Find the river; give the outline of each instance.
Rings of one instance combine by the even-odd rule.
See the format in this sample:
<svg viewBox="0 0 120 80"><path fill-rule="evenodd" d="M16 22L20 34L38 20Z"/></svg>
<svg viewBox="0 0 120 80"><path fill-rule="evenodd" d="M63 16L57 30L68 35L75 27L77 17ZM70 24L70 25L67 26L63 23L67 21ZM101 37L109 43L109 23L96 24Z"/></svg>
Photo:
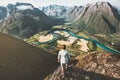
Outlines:
<svg viewBox="0 0 120 80"><path fill-rule="evenodd" d="M108 52L115 54L120 54L120 51L113 49L99 42L98 41L91 38L84 38L86 37L76 35L76 34L69 30L65 29L60 29L57 28L50 30L50 32L47 32L49 33L47 34L52 33L54 37L52 40L45 42L36 42L34 43L38 45L39 44L48 44L56 41L59 37L55 32L56 31L64 31L71 35L73 37L80 39L85 39L85 40L94 42L97 46Z"/></svg>

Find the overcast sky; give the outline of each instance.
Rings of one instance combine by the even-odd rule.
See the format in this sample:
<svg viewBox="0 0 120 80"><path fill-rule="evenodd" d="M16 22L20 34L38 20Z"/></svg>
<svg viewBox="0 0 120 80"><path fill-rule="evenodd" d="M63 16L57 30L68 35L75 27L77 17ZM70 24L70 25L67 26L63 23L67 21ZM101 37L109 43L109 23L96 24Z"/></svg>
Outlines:
<svg viewBox="0 0 120 80"><path fill-rule="evenodd" d="M87 3L91 3L99 1L103 1L106 2L106 1L111 3L113 5L119 6L120 8L120 0L0 0L0 5L4 6L3 5L5 6L9 3L15 4L17 2L23 2L30 3L37 7L50 5L51 4L56 4L69 6L78 5L86 5Z"/></svg>

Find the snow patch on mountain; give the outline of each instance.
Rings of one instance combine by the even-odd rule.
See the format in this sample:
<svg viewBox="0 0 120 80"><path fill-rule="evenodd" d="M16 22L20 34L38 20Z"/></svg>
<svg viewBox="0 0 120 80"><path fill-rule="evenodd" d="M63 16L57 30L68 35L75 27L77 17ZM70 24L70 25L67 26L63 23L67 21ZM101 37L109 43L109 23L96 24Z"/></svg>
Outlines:
<svg viewBox="0 0 120 80"><path fill-rule="evenodd" d="M54 17L64 16L64 15L69 8L70 7L65 6L55 5L51 5L47 6L41 7L39 9L45 13L46 15Z"/></svg>
<svg viewBox="0 0 120 80"><path fill-rule="evenodd" d="M17 6L16 9L21 10L31 9L31 10L35 9L31 6L27 6L29 5L25 6L27 5L20 5L22 6Z"/></svg>

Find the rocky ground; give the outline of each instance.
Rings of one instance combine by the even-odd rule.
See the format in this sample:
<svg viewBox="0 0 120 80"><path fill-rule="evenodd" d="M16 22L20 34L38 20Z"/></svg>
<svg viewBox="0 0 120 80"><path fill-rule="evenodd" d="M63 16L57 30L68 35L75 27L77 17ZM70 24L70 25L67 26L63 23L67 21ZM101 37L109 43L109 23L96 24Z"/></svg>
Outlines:
<svg viewBox="0 0 120 80"><path fill-rule="evenodd" d="M71 66L69 66L68 70L67 70L64 78L62 78L62 76L60 74L60 68L59 68L50 76L45 79L48 80L120 80L120 59L118 55L112 55L111 53L103 52L96 52L94 53L86 54L82 56L81 55L76 57L75 59L71 61Z"/></svg>
<svg viewBox="0 0 120 80"><path fill-rule="evenodd" d="M89 72L93 72L97 74L103 75L108 77L112 77L118 79L120 79L120 60L119 55L112 55L111 53L103 52L95 52L97 53L93 53L85 56L81 58L79 58L79 56L75 59L78 59L78 62L76 66L83 69L84 70ZM104 78L103 80L105 80Z"/></svg>

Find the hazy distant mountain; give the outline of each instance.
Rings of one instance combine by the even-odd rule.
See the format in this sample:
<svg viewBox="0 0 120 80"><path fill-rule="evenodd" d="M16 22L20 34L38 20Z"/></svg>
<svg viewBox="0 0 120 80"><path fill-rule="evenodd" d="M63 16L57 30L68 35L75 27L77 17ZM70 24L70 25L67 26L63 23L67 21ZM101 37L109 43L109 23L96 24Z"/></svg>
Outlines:
<svg viewBox="0 0 120 80"><path fill-rule="evenodd" d="M17 2L14 6L14 4L8 4L7 7L9 13L11 13L23 10L29 9L33 10L35 8L32 4L26 3L21 3Z"/></svg>
<svg viewBox="0 0 120 80"><path fill-rule="evenodd" d="M48 6L40 7L40 10L44 12L46 15L54 17L64 17L66 12L66 11L70 8L66 6L54 5L50 5Z"/></svg>
<svg viewBox="0 0 120 80"><path fill-rule="evenodd" d="M118 10L118 11L120 15L120 7Z"/></svg>
<svg viewBox="0 0 120 80"><path fill-rule="evenodd" d="M73 22L73 25L71 26L75 26L72 28L82 30L84 29L91 33L102 33L109 34L114 33L120 30L120 16L118 12L110 3L106 2L96 2L98 3L88 4L87 5L84 9L77 17Z"/></svg>
<svg viewBox="0 0 120 80"><path fill-rule="evenodd" d="M74 19L81 13L84 8L83 6L76 6L70 7L66 6L54 5L50 5L48 6L40 7L41 12L42 11L47 15L53 17L58 17L56 18L60 17L58 18L64 18L69 21Z"/></svg>
<svg viewBox="0 0 120 80"><path fill-rule="evenodd" d="M119 6L114 7L118 10L118 11L120 15L120 6Z"/></svg>
<svg viewBox="0 0 120 80"><path fill-rule="evenodd" d="M71 21L75 19L80 15L84 8L83 6L75 6L70 8L66 11L65 15L67 20L71 20Z"/></svg>
<svg viewBox="0 0 120 80"><path fill-rule="evenodd" d="M8 4L7 7L4 7L0 6L0 19L2 19L9 15L10 14L16 12L14 11L19 11L27 9L33 9L34 8L32 4L26 3L21 3L17 2L14 6L14 4Z"/></svg>
<svg viewBox="0 0 120 80"><path fill-rule="evenodd" d="M9 15L4 19L0 22L0 31L4 33L9 34L16 37L21 38L25 38L30 36L38 32L38 31L47 30L45 29L50 29L53 24L51 19L47 16L41 11L37 8L33 7L31 4L21 3L17 3L15 6L11 5L8 6L9 9L11 14Z"/></svg>
<svg viewBox="0 0 120 80"><path fill-rule="evenodd" d="M6 17L7 15L7 11L6 7L4 7L0 6L0 20Z"/></svg>
<svg viewBox="0 0 120 80"><path fill-rule="evenodd" d="M72 25L74 29L82 30L84 29L91 33L102 33L109 34L114 33L120 30L120 16L116 9L109 3L107 2L96 2L98 3L89 4L88 3L86 7L81 6L77 6L71 7L55 5L50 5L45 7L41 7L40 10L37 8L36 8L31 4L27 3L23 3L9 4L6 8L4 7L0 7L0 16L1 14L0 19L5 18L3 17L8 16L0 22L0 31L5 33L10 34L14 36L22 38L24 37L28 37L39 31L47 29L51 29L49 28L55 23L62 23L59 21L51 19L47 16L56 17L65 17L67 21L68 20L72 21ZM48 16L44 15L47 14ZM41 10L43 11L40 11Z"/></svg>
<svg viewBox="0 0 120 80"><path fill-rule="evenodd" d="M7 35L0 33L0 65L1 63L0 68L0 80L44 80L44 77L48 75L51 72L56 69L56 64L57 66L56 60L56 56L53 55L47 52L40 49L41 48L36 48L26 43L21 40L16 39ZM49 69L48 67L49 64Z"/></svg>

